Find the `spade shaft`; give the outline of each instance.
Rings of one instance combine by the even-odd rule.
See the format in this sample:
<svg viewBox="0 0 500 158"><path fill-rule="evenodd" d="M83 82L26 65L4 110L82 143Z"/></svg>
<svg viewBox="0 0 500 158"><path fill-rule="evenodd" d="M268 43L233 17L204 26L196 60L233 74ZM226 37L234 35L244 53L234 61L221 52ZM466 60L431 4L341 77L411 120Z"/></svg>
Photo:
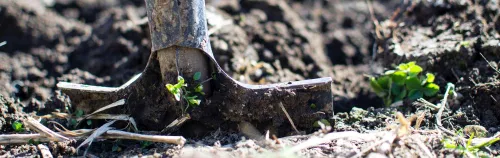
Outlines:
<svg viewBox="0 0 500 158"><path fill-rule="evenodd" d="M175 100L173 95L166 90L165 84L177 84L177 75L183 76L189 85L195 83L191 76L196 72L202 72L201 80L212 79L203 85L205 94L201 105L189 111L192 120L197 121L209 127L216 128L228 122L239 122L244 121L270 124L274 126L280 126L288 123L286 116L279 106L283 104L296 126L305 129L312 128L313 123L318 120L330 116L333 112L331 85L332 80L330 77L265 85L251 85L239 82L233 79L223 71L214 58L209 41L205 13L204 0L145 0L150 29L152 45L152 51L147 65L141 74L137 75L120 87L103 87L61 82L56 85L70 97L73 106L88 113L108 104L121 99L126 99L125 106L115 109L111 109L106 113L124 113L132 115L141 127L151 130L160 130L182 115L181 102Z"/></svg>

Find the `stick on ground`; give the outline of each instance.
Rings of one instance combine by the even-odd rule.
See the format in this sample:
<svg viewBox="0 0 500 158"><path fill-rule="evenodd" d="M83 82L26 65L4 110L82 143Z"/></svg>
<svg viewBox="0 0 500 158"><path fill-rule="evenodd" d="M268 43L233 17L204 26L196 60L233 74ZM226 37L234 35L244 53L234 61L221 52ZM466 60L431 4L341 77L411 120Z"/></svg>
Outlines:
<svg viewBox="0 0 500 158"><path fill-rule="evenodd" d="M102 135L96 138L103 139L122 139L133 140L146 141L166 143L181 145L185 144L186 140L183 136L172 136L154 135L150 135L140 134L122 131L116 130L108 130ZM42 143L51 141L45 135L39 134L5 134L0 136L0 145L26 144L27 144L32 140L38 141ZM92 129L80 129L78 130L62 132L57 132L58 134L63 135L76 140L82 140L86 138L82 136L88 135L95 130ZM78 136L72 136L67 133L76 133Z"/></svg>

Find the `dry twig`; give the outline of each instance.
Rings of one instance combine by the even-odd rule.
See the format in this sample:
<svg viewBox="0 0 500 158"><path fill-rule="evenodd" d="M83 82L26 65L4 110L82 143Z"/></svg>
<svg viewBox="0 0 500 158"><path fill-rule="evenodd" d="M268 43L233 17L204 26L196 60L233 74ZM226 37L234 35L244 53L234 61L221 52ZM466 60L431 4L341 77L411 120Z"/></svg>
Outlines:
<svg viewBox="0 0 500 158"><path fill-rule="evenodd" d="M180 136L172 136L154 135L150 135L140 134L122 131L116 130L108 130L103 134L96 138L103 139L121 139L146 141L168 143L180 145L184 145L185 141L186 141L184 137ZM28 144L31 140L35 140L43 143L51 141L45 135L39 134L4 134L0 136L0 145L21 144ZM88 135L94 131L93 129L80 129L78 130L59 132L56 133L77 140L83 140L85 135Z"/></svg>
<svg viewBox="0 0 500 158"><path fill-rule="evenodd" d="M291 125L295 131L296 133L300 133L299 132L296 127L293 121L283 105L282 102L280 102L280 106L283 111L285 114Z"/></svg>
<svg viewBox="0 0 500 158"><path fill-rule="evenodd" d="M102 107L95 111L90 114L89 114L85 116L81 119L79 120L83 120L93 115L108 109L115 107L120 106L125 104L125 99L120 99L122 100L119 100L106 106Z"/></svg>
<svg viewBox="0 0 500 158"><path fill-rule="evenodd" d="M40 123L36 120L30 117L26 121L26 125L31 129L46 136L49 139L53 141L64 141L69 140L69 139L49 129Z"/></svg>

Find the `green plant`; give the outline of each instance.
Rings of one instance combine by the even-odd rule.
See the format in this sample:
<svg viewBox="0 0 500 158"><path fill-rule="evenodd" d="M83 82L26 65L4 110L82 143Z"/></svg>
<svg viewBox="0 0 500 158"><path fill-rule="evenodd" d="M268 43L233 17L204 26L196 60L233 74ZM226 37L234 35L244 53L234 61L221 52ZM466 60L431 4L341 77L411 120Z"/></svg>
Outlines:
<svg viewBox="0 0 500 158"><path fill-rule="evenodd" d="M311 109L316 109L317 108L316 104L312 103L310 106Z"/></svg>
<svg viewBox="0 0 500 158"><path fill-rule="evenodd" d="M152 142L148 141L140 141L140 145L142 149L143 149L153 144Z"/></svg>
<svg viewBox="0 0 500 158"><path fill-rule="evenodd" d="M29 139L28 142L28 144L33 145L37 145L41 143L39 140Z"/></svg>
<svg viewBox="0 0 500 158"><path fill-rule="evenodd" d="M181 98L185 100L188 104L188 105L184 111L185 112L191 106L196 106L200 105L201 101L202 100L198 98L200 94L201 95L204 95L202 83L198 83L193 87L187 87L189 86L185 83L185 79L181 76L178 76L178 82L175 84L166 84L166 87L169 92L174 95L174 97L177 101L181 101ZM201 72L196 72L193 76L193 80L199 82L201 78Z"/></svg>
<svg viewBox="0 0 500 158"><path fill-rule="evenodd" d="M415 100L421 98L425 96L430 97L434 96L439 91L439 87L437 84L433 83L435 79L435 75L431 73L422 74L420 73L424 70L414 62L409 62L398 65L396 70L388 70L382 75L378 77L370 77L370 84L375 93L384 100L384 104L387 106L394 102L402 100L406 98L411 100Z"/></svg>
<svg viewBox="0 0 500 158"><path fill-rule="evenodd" d="M7 44L7 43L8 42L4 41L0 43L0 47L1 47Z"/></svg>
<svg viewBox="0 0 500 158"><path fill-rule="evenodd" d="M115 143L112 147L112 151L114 152L118 152L122 151L122 148L116 144Z"/></svg>
<svg viewBox="0 0 500 158"><path fill-rule="evenodd" d="M73 118L70 118L68 123L70 124L68 125L76 129L76 127L78 124L78 123L77 119ZM81 109L77 109L74 113L74 114L76 118L80 118L84 116L84 111Z"/></svg>
<svg viewBox="0 0 500 158"><path fill-rule="evenodd" d="M23 124L21 122L17 121L16 121L12 123L12 128L13 128L15 132L23 132L24 131Z"/></svg>
<svg viewBox="0 0 500 158"><path fill-rule="evenodd" d="M474 134L472 134L467 141L466 144L462 145L453 140L449 138L446 138L441 141L444 147L444 148L449 149L457 150L461 152L463 154L475 155L477 157L479 157L478 151L479 152L481 148L490 146L496 142L500 140L500 138L493 138L489 140L485 141L482 142L476 145L472 145L472 141L474 137Z"/></svg>

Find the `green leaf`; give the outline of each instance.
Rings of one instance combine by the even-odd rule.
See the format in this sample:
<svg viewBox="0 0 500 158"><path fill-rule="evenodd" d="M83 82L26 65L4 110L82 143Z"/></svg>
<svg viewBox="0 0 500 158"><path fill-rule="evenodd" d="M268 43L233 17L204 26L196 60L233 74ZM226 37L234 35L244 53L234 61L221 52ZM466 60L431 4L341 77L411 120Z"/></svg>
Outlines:
<svg viewBox="0 0 500 158"><path fill-rule="evenodd" d="M176 88L178 87L171 84L167 84L166 86L169 92L174 95L175 99L178 101L180 101L180 93L179 89L181 88Z"/></svg>
<svg viewBox="0 0 500 158"><path fill-rule="evenodd" d="M28 142L28 144L32 145L36 145L40 144L40 141L39 140L29 139Z"/></svg>
<svg viewBox="0 0 500 158"><path fill-rule="evenodd" d="M415 76L411 77L408 77L406 80L406 86L408 90L420 89L422 86L420 80Z"/></svg>
<svg viewBox="0 0 500 158"><path fill-rule="evenodd" d="M392 75L391 73L391 77L394 83L398 85L400 85L400 86L405 84L405 82L407 75L404 71L398 71L394 72Z"/></svg>
<svg viewBox="0 0 500 158"><path fill-rule="evenodd" d="M13 128L15 132L23 132L24 131L23 124L21 122L15 121L16 122L12 123L12 128Z"/></svg>
<svg viewBox="0 0 500 158"><path fill-rule="evenodd" d="M171 92L172 93L176 87L171 84L167 84L166 86L167 90Z"/></svg>
<svg viewBox="0 0 500 158"><path fill-rule="evenodd" d="M311 109L316 109L317 105L316 107L316 104L312 103L310 106Z"/></svg>
<svg viewBox="0 0 500 158"><path fill-rule="evenodd" d="M174 98L178 101L180 101L181 96L179 92L178 91L174 93L173 92Z"/></svg>
<svg viewBox="0 0 500 158"><path fill-rule="evenodd" d="M418 89L412 89L414 90L410 90L408 94L408 98L411 100L415 100L423 97L423 92Z"/></svg>
<svg viewBox="0 0 500 158"><path fill-rule="evenodd" d="M389 75L395 73L393 72L397 72L394 70L389 70L385 72L384 75Z"/></svg>
<svg viewBox="0 0 500 158"><path fill-rule="evenodd" d="M430 83L426 85L423 91L424 91L425 96L433 96L438 92L440 88L437 84L431 83Z"/></svg>
<svg viewBox="0 0 500 158"><path fill-rule="evenodd" d="M86 121L88 126L92 125L92 121L90 120L88 120Z"/></svg>
<svg viewBox="0 0 500 158"><path fill-rule="evenodd" d="M214 72L211 74L211 78L214 80L218 79L217 78L217 73Z"/></svg>
<svg viewBox="0 0 500 158"><path fill-rule="evenodd" d="M70 123L71 126L73 126L73 128L76 128L76 126L78 123L79 122L75 119L70 119L69 123Z"/></svg>
<svg viewBox="0 0 500 158"><path fill-rule="evenodd" d="M448 149L453 149L457 148L457 146L456 142L453 141L447 138L442 141L444 147Z"/></svg>
<svg viewBox="0 0 500 158"><path fill-rule="evenodd" d="M185 81L183 77L182 76L178 76L178 84L182 84L181 85L185 83Z"/></svg>
<svg viewBox="0 0 500 158"><path fill-rule="evenodd" d="M373 77L371 77L370 80L370 85L376 94L381 97L383 97L387 94L383 91L385 90L378 84L377 80Z"/></svg>
<svg viewBox="0 0 500 158"><path fill-rule="evenodd" d="M465 48L469 48L470 46L470 42L468 41L462 41L461 43L460 41L460 45L464 47Z"/></svg>
<svg viewBox="0 0 500 158"><path fill-rule="evenodd" d="M200 104L201 102L201 100L199 99L188 99L189 104L192 105L196 105L196 106Z"/></svg>
<svg viewBox="0 0 500 158"><path fill-rule="evenodd" d="M198 84L194 89L195 92L202 93L203 91L203 86L200 84Z"/></svg>
<svg viewBox="0 0 500 158"><path fill-rule="evenodd" d="M427 73L426 76L427 78L426 79L427 83L431 83L434 82L435 78L435 75L431 73Z"/></svg>
<svg viewBox="0 0 500 158"><path fill-rule="evenodd" d="M184 78L182 76L178 76L178 83L174 85L175 88L180 89L184 86L186 86Z"/></svg>
<svg viewBox="0 0 500 158"><path fill-rule="evenodd" d="M408 70L409 74L409 76L415 76L419 74L419 73L423 71L423 70L420 66L416 65L411 65L413 66L410 66Z"/></svg>
<svg viewBox="0 0 500 158"><path fill-rule="evenodd" d="M397 69L400 70L404 71L408 69L409 68L409 64L413 62L408 62L410 63L402 63L398 65ZM414 61L413 64L414 66Z"/></svg>
<svg viewBox="0 0 500 158"><path fill-rule="evenodd" d="M399 94L399 92L400 94L402 90L405 89L404 86L396 85L398 84L393 83L393 85L391 87L391 95L395 96Z"/></svg>
<svg viewBox="0 0 500 158"><path fill-rule="evenodd" d="M377 83L384 89L389 89L390 77L388 76L382 76L377 79Z"/></svg>
<svg viewBox="0 0 500 158"><path fill-rule="evenodd" d="M408 91L404 88L401 89L403 90L396 94L394 99L395 103L396 101L403 100L406 96L407 92Z"/></svg>
<svg viewBox="0 0 500 158"><path fill-rule="evenodd" d="M200 80L201 76L201 72L197 72L193 75L193 79L197 81L198 80Z"/></svg>
<svg viewBox="0 0 500 158"><path fill-rule="evenodd" d="M82 117L84 115L84 111L81 109L77 109L76 113L75 111L75 116L78 117Z"/></svg>
<svg viewBox="0 0 500 158"><path fill-rule="evenodd" d="M392 104L393 103L391 98L383 98L383 101L386 106L388 106Z"/></svg>
<svg viewBox="0 0 500 158"><path fill-rule="evenodd" d="M121 150L121 148L116 144L114 144L112 148L112 151L115 152L120 152Z"/></svg>
<svg viewBox="0 0 500 158"><path fill-rule="evenodd" d="M151 143L153 142L147 141L141 141L140 144L141 148L145 148L153 144Z"/></svg>
<svg viewBox="0 0 500 158"><path fill-rule="evenodd" d="M201 100L196 98L198 97L196 95L194 96L188 96L185 98L188 102L190 105L195 105L195 106L200 104L201 102Z"/></svg>

